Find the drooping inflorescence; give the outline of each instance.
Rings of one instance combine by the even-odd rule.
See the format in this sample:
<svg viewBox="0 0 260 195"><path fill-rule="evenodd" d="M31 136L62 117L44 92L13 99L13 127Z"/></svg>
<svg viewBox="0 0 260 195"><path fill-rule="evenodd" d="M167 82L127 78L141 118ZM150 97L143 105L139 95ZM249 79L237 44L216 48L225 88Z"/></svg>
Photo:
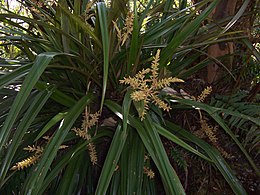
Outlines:
<svg viewBox="0 0 260 195"><path fill-rule="evenodd" d="M89 129L95 125L98 121L100 114L100 112L97 112L93 114L89 114L87 111L84 115L84 118L82 122L81 128L75 128L71 129L76 133L76 135L88 141L90 141L92 137L91 136L88 131ZM88 152L89 150L90 159L93 165L97 164L98 158L97 159L97 154L95 146L91 141L87 146Z"/></svg>
<svg viewBox="0 0 260 195"><path fill-rule="evenodd" d="M196 135L201 138L205 137L209 137L208 138L212 144L216 147L225 158L231 158L232 156L225 151L218 143L217 133L218 127L218 126L213 127L213 126L208 123L208 122L203 116L199 108L198 110L200 118L200 124L201 128L199 130L195 131L195 135ZM204 102L206 97L212 92L212 87L210 86L211 87L206 87L202 92L196 99L199 102Z"/></svg>

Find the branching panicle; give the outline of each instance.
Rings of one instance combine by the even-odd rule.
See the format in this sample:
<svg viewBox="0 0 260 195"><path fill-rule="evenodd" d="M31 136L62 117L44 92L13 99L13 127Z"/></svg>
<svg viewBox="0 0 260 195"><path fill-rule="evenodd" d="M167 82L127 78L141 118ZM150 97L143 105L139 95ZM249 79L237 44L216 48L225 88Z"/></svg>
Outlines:
<svg viewBox="0 0 260 195"><path fill-rule="evenodd" d="M159 98L158 95L160 92L160 90L166 87L170 86L171 83L180 82L184 82L183 80L173 77L166 78L160 79L158 78L159 72L158 74L159 68L158 69L159 64L160 50L158 50L152 62L151 68L144 69L140 71L133 77L124 78L124 79L119 81L122 84L130 85L134 91L131 93L131 97L135 102L143 101L144 107L144 108L139 114L139 115L142 121L144 119L145 115L149 109L149 105L148 107L149 102L153 103L161 108L165 111L169 111L171 108L168 104Z"/></svg>
<svg viewBox="0 0 260 195"><path fill-rule="evenodd" d="M94 5L95 1L88 1L88 3L87 3L84 15L84 19L86 23L87 24L88 24L88 20L93 16L96 15L94 13L90 13L91 7Z"/></svg>
<svg viewBox="0 0 260 195"><path fill-rule="evenodd" d="M43 147L39 146L37 146L31 145L33 146L28 146L23 149L30 152L35 152L35 154L41 154L43 151Z"/></svg>
<svg viewBox="0 0 260 195"><path fill-rule="evenodd" d="M121 46L124 45L124 44L129 37L132 33L133 29L133 25L134 15L132 12L128 12L128 14L125 20L125 25L123 29L122 39L121 42L122 40Z"/></svg>
<svg viewBox="0 0 260 195"><path fill-rule="evenodd" d="M86 132L86 131L79 129L81 128L77 128L73 127L75 128L70 129L76 133L76 135L84 139L87 139L87 135L88 136Z"/></svg>
<svg viewBox="0 0 260 195"><path fill-rule="evenodd" d="M21 170L30 166L34 164L39 160L43 153L44 149L44 147L40 146L34 146L36 145L29 146L28 144L28 146L24 148L24 150L29 152L34 153L34 155L23 160L15 164L11 169L12 170ZM48 136L46 136L42 137L46 140L47 140L47 145L51 138ZM62 145L58 148L60 149L64 149L68 147L69 146L63 145Z"/></svg>
<svg viewBox="0 0 260 195"><path fill-rule="evenodd" d="M132 33L133 29L134 14L132 12L128 12L127 16L124 22L124 26L122 30L120 29L119 28L116 22L114 21L112 21L114 26L117 33L118 42L122 44L120 45L123 46L129 38Z"/></svg>
<svg viewBox="0 0 260 195"><path fill-rule="evenodd" d="M153 102L152 100L152 102L156 105L157 105L165 111L169 112L171 108L171 107L157 96L156 95L152 95Z"/></svg>
<svg viewBox="0 0 260 195"><path fill-rule="evenodd" d="M97 164L98 158L97 159L97 154L95 146L93 143L89 143L87 146L89 153L90 157L90 161L91 161L93 165Z"/></svg>
<svg viewBox="0 0 260 195"><path fill-rule="evenodd" d="M88 131L91 127L92 127L98 122L100 114L100 112L97 112L93 114L90 114L86 111L84 115L84 119L82 122L81 128L75 128L75 127L71 130L73 131L77 134L76 135L88 141L90 141L92 137L91 136ZM97 158L97 154L96 149L94 144L90 142L87 146L88 152L89 150L90 158L90 159L93 165L97 164L98 159Z"/></svg>
<svg viewBox="0 0 260 195"><path fill-rule="evenodd" d="M206 135L209 139L212 144L216 147L223 156L223 157L227 158L231 158L232 156L225 151L218 143L218 138L217 140L216 134L218 127L218 126L213 127L210 125L208 123L204 118L203 120L201 113L200 114L200 121L201 129L197 131L196 132L197 135L201 136L201 138L205 136Z"/></svg>

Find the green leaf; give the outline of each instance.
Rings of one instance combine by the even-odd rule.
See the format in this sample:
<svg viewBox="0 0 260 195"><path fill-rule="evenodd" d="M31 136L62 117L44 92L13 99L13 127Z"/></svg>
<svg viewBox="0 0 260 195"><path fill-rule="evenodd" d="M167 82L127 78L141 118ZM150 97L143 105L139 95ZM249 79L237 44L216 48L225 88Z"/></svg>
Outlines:
<svg viewBox="0 0 260 195"><path fill-rule="evenodd" d="M176 173L172 167L170 163L158 133L152 123L152 122L148 115L147 117L144 121L144 127L140 121L130 116L129 117L129 121L130 125L134 127L137 131L142 140L143 143L151 156L157 167L161 175L165 189L167 194L185 194L184 190L182 186ZM113 102L114 101L106 100L105 105L121 118L122 118L122 116L120 112L121 109L119 105Z"/></svg>
<svg viewBox="0 0 260 195"><path fill-rule="evenodd" d="M70 20L69 16L71 15L68 8L67 3L65 0L61 0L60 3L60 4L62 7L64 11L65 9L67 14L66 14L63 12L61 12L60 23L61 21L61 30L67 34L70 34L70 30L71 28L69 18ZM70 53L70 49L69 45L70 43L70 39L63 34L62 37L62 43L64 50L64 52L69 53Z"/></svg>
<svg viewBox="0 0 260 195"><path fill-rule="evenodd" d="M37 166L36 165L33 172L32 170L30 177L28 177L25 186L25 190L26 194L38 194L39 191L43 184L44 180L52 162L54 159L60 146L65 138L67 134L72 127L74 123L86 106L90 101L88 96L85 96L79 100L71 109L65 117L63 121L61 123L59 128L56 132L51 140L45 149L43 154Z"/></svg>
<svg viewBox="0 0 260 195"><path fill-rule="evenodd" d="M0 88L4 88L2 87L6 86L16 80L17 80L22 77L26 75L29 71L32 66L31 62L30 64L27 64L20 67L16 69L10 73L4 75L0 77Z"/></svg>
<svg viewBox="0 0 260 195"><path fill-rule="evenodd" d="M101 109L102 109L105 97L106 90L107 86L108 75L109 65L109 37L107 21L107 16L106 7L104 3L97 3L97 8L98 16L100 27L102 39L103 53L103 85L101 103Z"/></svg>
<svg viewBox="0 0 260 195"><path fill-rule="evenodd" d="M196 101L185 99L179 99L178 101L181 103L192 106L205 111L222 127L225 131L234 141L243 153L254 170L256 171L257 175L260 175L260 174L259 170L250 156L242 145L231 130L226 124L224 120L218 115L221 113L226 113L231 115L238 116L242 118L246 118L246 119L251 121L257 124L258 125L260 125L260 124L259 120L249 116L225 109L213 107L206 104L201 103Z"/></svg>
<svg viewBox="0 0 260 195"><path fill-rule="evenodd" d="M46 90L39 93L31 104L29 108L26 112L12 137L12 142L8 148L8 150L4 160L1 164L0 177L1 186L4 184L2 183L5 178L7 172L10 167L11 162L22 140L24 135L35 118L39 112L50 96L52 92L50 89L46 89Z"/></svg>
<svg viewBox="0 0 260 195"><path fill-rule="evenodd" d="M129 89L125 95L125 97L123 101L123 105L122 109L124 110L122 110L123 116L123 131L126 131L128 122L128 118L131 104L132 101L130 96L131 92Z"/></svg>
<svg viewBox="0 0 260 195"><path fill-rule="evenodd" d="M224 33L230 29L238 20L244 13L246 9L247 8L249 3L250 3L250 0L245 0L239 10L233 18L232 16L232 19L226 26L223 30L222 33Z"/></svg>
<svg viewBox="0 0 260 195"><path fill-rule="evenodd" d="M43 53L38 55L29 73L26 77L18 94L9 112L6 120L5 121L0 133L0 151L6 142L7 141L11 131L11 129L20 111L31 91L43 72L54 56L59 55L61 55L61 53Z"/></svg>
<svg viewBox="0 0 260 195"><path fill-rule="evenodd" d="M87 141L88 140L84 140L84 142L80 142L69 150L70 151L66 151L66 154L62 155L55 165L53 165L51 170L46 177L43 184L40 189L39 194L43 194L44 192L50 184L59 174L65 167L69 162L74 162L74 160L77 160L78 155L79 155L84 151L85 151L88 144L102 137L111 137L112 135L113 134L110 135L108 131L103 130L99 132L98 133L98 134L92 137L91 140Z"/></svg>
<svg viewBox="0 0 260 195"><path fill-rule="evenodd" d="M259 62L260 60L260 53L253 45L248 39L242 39L242 42L250 49L253 54L257 59Z"/></svg>
<svg viewBox="0 0 260 195"><path fill-rule="evenodd" d="M59 113L52 118L43 128L35 139L34 141L36 141L42 137L49 129L63 119L64 119L65 115L66 117L67 112L62 112L64 113Z"/></svg>
<svg viewBox="0 0 260 195"><path fill-rule="evenodd" d="M79 184L80 176L86 177L87 175L86 176L87 171L86 170L89 166L89 161L86 162L86 152L82 152L81 154L77 156L74 160L69 162L65 170L60 182L61 182L56 193L57 194L67 195L76 194L78 190L77 188Z"/></svg>
<svg viewBox="0 0 260 195"><path fill-rule="evenodd" d="M143 173L145 154L145 148L137 132L132 128L130 128L129 135L120 159L119 169L120 175L120 193L123 194L143 194L142 189L143 181L143 177L144 177Z"/></svg>
<svg viewBox="0 0 260 195"><path fill-rule="evenodd" d="M106 192L107 190L113 174L124 146L128 134L128 130L127 128L124 132L122 129L121 125L117 125L119 126L117 128L108 152L100 175L95 194L97 195L102 194L106 194Z"/></svg>
<svg viewBox="0 0 260 195"><path fill-rule="evenodd" d="M55 89L52 94L51 99L52 99L58 103L67 107L70 107L74 105L77 101L70 96L67 95L61 91L57 89ZM40 90L44 90L48 84L44 82L40 81L38 81L35 86L35 88Z"/></svg>
<svg viewBox="0 0 260 195"><path fill-rule="evenodd" d="M70 11L65 8L66 7L60 6L62 10L63 11L68 15L70 19L74 22L92 37L96 42L98 46L101 46L100 40L97 37L94 32L91 28L91 26L82 21L79 17L74 14L70 13Z"/></svg>
<svg viewBox="0 0 260 195"><path fill-rule="evenodd" d="M192 142L197 145L206 152L221 173L229 184L235 194L239 194L243 195L247 194L245 190L240 183L233 173L229 166L217 150L210 145L205 142L189 132L174 124L166 120L166 124L167 128L182 136L191 142Z"/></svg>
<svg viewBox="0 0 260 195"><path fill-rule="evenodd" d="M155 125L157 129L159 134L160 134L170 140L182 147L189 151L193 153L210 162L211 162L211 159L210 159L201 153L197 150L186 143L175 135L174 135L161 126L155 123L154 122L154 127Z"/></svg>
<svg viewBox="0 0 260 195"><path fill-rule="evenodd" d="M140 29L138 22L138 17L136 5L136 1L134 1L134 12L133 29L131 41L130 45L131 44L129 53L129 57L127 66L127 70L126 74L128 74L131 72L131 68L132 70L134 69L135 71L138 65L140 54L142 46L142 42L139 37L139 33Z"/></svg>
<svg viewBox="0 0 260 195"><path fill-rule="evenodd" d="M87 140L86 142L77 144L76 146L72 148L63 155L62 156L55 165L53 165L52 169L48 174L45 179L42 185L40 191L39 189L39 194L44 194L44 192L53 180L58 177L58 174L65 168L67 164L71 162L75 163L78 154L85 150L86 150L87 144L89 143Z"/></svg>
<svg viewBox="0 0 260 195"><path fill-rule="evenodd" d="M167 194L177 194L175 195L185 194L185 192L181 183L176 173L172 167L169 160L161 140L157 131L153 124L152 120L151 120L149 115L147 115L145 120L144 121L145 131L143 132L138 131L138 133L140 133L144 135L142 136L140 135L143 141L143 143L146 138L146 137L150 137L151 144L153 148L154 151L152 151L147 148L149 153L154 161L159 171L163 181L164 187L166 191Z"/></svg>
<svg viewBox="0 0 260 195"><path fill-rule="evenodd" d="M97 189L96 194L103 194L107 191L108 187L118 161L126 141L128 133L129 130L128 130L127 126L129 111L131 104L130 91L128 91L125 96L123 103L122 114L123 112L123 127L122 129L119 125L114 136L109 150L107 156L105 163L104 163L100 178L99 180Z"/></svg>
<svg viewBox="0 0 260 195"><path fill-rule="evenodd" d="M185 25L183 29L175 36L173 38L167 46L167 47L163 49L161 54L160 61L161 66L166 66L168 62L169 58L171 58L175 52L176 48L180 46L195 30L197 30L201 23L213 10L219 2L221 0L214 0L207 8L203 10L203 12L192 21L189 24Z"/></svg>

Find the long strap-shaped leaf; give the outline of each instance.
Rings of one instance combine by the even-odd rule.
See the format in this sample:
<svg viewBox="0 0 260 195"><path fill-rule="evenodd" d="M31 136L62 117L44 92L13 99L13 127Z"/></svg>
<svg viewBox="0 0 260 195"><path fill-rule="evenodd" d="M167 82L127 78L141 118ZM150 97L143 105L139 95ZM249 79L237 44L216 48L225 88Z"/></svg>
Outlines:
<svg viewBox="0 0 260 195"><path fill-rule="evenodd" d="M42 129L38 134L36 138L35 137L34 142L41 138L48 130L60 121L66 116L67 112L61 112L56 115L50 120L48 122Z"/></svg>
<svg viewBox="0 0 260 195"><path fill-rule="evenodd" d="M47 146L38 164L39 165L34 167L36 168L31 173L26 182L24 191L27 195L31 194L36 195L39 191L42 186L47 173L55 157L60 146L64 140L67 134L80 114L81 114L85 107L90 101L88 100L90 100L89 96L85 96L79 100L72 108L65 117L60 126Z"/></svg>
<svg viewBox="0 0 260 195"><path fill-rule="evenodd" d="M122 129L121 125L118 125L110 147L104 164L102 170L101 175L100 175L97 187L95 194L97 195L102 194L106 194L106 192L113 174L120 156L124 146L126 138L127 138L127 131L122 131Z"/></svg>
<svg viewBox="0 0 260 195"><path fill-rule="evenodd" d="M145 145L149 144L153 147L153 151L147 148L149 153L154 161L161 175L164 186L167 194L174 195L172 194L180 195L185 194L185 192L177 174L171 165L170 162L163 145L158 133L149 115L147 115L145 120L144 121L145 131L140 130L142 129L137 128L140 136ZM149 142L145 143L146 141L146 137L150 137L150 144Z"/></svg>
<svg viewBox="0 0 260 195"><path fill-rule="evenodd" d="M167 129L175 130L173 131L183 136L190 141L201 147L209 156L211 160L210 161L214 163L218 169L222 174L233 190L236 194L240 194L242 195L246 194L246 192L232 172L228 165L225 161L221 156L218 151L202 140L176 125L167 121L166 122ZM120 106L117 104L111 101L106 101L106 105L114 112L120 117L121 117L120 112ZM140 123L138 125L138 121L129 116L130 125L143 130L144 132L145 130ZM162 129L159 129L160 134L165 135L167 135L166 134L162 132ZM152 140L148 139L143 143L148 142L152 142L150 141ZM152 148L148 149L149 145L148 147L146 146L149 152L153 149ZM180 144L178 140L177 145L178 143ZM158 129L158 125L154 125L157 126ZM189 150L189 148L185 148L187 149ZM193 151L190 150L192 153ZM182 146L184 145L179 145Z"/></svg>
<svg viewBox="0 0 260 195"><path fill-rule="evenodd" d="M176 136L173 135L166 132L166 130L158 124L153 124L155 125L157 129L160 134L166 137L174 142L185 149L197 155L206 160L211 161L210 159L198 151ZM113 112L121 118L124 117L121 114L120 109L121 107L117 104L112 101L108 100L105 103L105 105L109 107ZM128 123L133 126L133 121L131 124L131 120L134 118L130 116L129 115L128 120L129 118Z"/></svg>
<svg viewBox="0 0 260 195"><path fill-rule="evenodd" d="M166 124L167 128L184 137L190 141L194 143L204 150L209 156L213 162L229 184L235 194L242 195L243 195L247 194L245 190L242 186L238 180L234 175L232 171L226 162L222 157L219 152L210 145L189 132L174 124L166 120Z"/></svg>
<svg viewBox="0 0 260 195"><path fill-rule="evenodd" d="M76 102L76 100L72 97L57 89L55 89L52 94L51 96L51 100L52 99L57 102L57 103L65 106L69 108L73 106ZM44 82L40 81L38 81L35 86L36 89L40 90L44 90L48 84Z"/></svg>
<svg viewBox="0 0 260 195"><path fill-rule="evenodd" d="M0 88L2 88L12 82L19 79L20 78L26 75L29 71L32 65L31 63L29 64L23 65L23 66L16 69L10 73L9 73L5 75L1 76L0 83Z"/></svg>
<svg viewBox="0 0 260 195"><path fill-rule="evenodd" d="M66 166L69 163L73 161L77 161L79 159L77 159L79 154L86 150L86 147L88 143L89 145L89 141L85 141L85 142L77 144L76 146L71 148L66 154L62 155L57 162L52 168L52 169L48 174L45 179L42 185L40 190L39 190L38 194L44 194L44 192L53 180L58 177L58 176L61 172ZM91 141L93 141L92 138Z"/></svg>
<svg viewBox="0 0 260 195"><path fill-rule="evenodd" d="M242 145L231 130L226 124L224 120L219 116L220 112L226 113L232 115L247 119L257 124L258 125L260 124L259 120L256 119L252 117L235 112L231 111L230 111L227 109L218 108L214 107L198 102L186 99L180 99L178 101L187 105L195 106L196 107L201 109L205 111L217 122L234 141L243 153L254 170L256 171L257 175L260 175L260 174L259 170L250 156Z"/></svg>
<svg viewBox="0 0 260 195"><path fill-rule="evenodd" d="M66 168L63 172L63 175L59 183L59 186L55 194L65 195L69 195L76 194L79 190L77 189L79 186L81 182L80 181L82 177L85 178L87 174L87 171L85 170L89 169L91 162L89 161L86 162L86 152L83 152L79 155L78 155L76 160L72 161L69 162Z"/></svg>
<svg viewBox="0 0 260 195"><path fill-rule="evenodd" d="M242 42L247 46L250 51L251 49L251 51L255 57L256 57L259 62L260 60L260 53L253 45L249 40L250 39L242 39Z"/></svg>
<svg viewBox="0 0 260 195"><path fill-rule="evenodd" d="M44 194L44 192L53 180L58 177L59 173L65 168L68 163L77 159L78 155L79 155L86 150L86 146L91 142L93 142L97 139L101 138L102 137L112 137L112 135L111 131L107 131L102 131L98 132L98 134L92 137L90 141L85 140L81 144L81 142L77 144L77 145L73 147L63 155L59 158L59 160L55 162L55 163L52 167L52 169L45 178L40 190L39 190L38 194Z"/></svg>
<svg viewBox="0 0 260 195"><path fill-rule="evenodd" d="M243 14L245 11L247 7L250 2L250 0L245 0L244 2L237 13L236 14L232 19L226 26L223 30L222 33L224 33L230 29L238 20Z"/></svg>
<svg viewBox="0 0 260 195"><path fill-rule="evenodd" d="M164 67L166 65L170 57L173 56L174 53L177 47L178 47L198 28L203 20L209 15L219 2L221 0L214 0L198 17L183 28L181 32L180 32L174 37L173 38L165 49L163 49L160 59L161 59L160 62Z"/></svg>
<svg viewBox="0 0 260 195"><path fill-rule="evenodd" d="M118 126L112 141L111 145L107 154L107 157L103 166L101 174L98 182L97 189L95 193L97 195L101 194L105 194L109 185L110 182L116 166L122 151L125 144L126 139L128 135L128 131L127 124L129 111L131 104L130 92L126 93L123 103L124 102L122 110L123 110L123 129L120 124L119 126Z"/></svg>
<svg viewBox="0 0 260 195"><path fill-rule="evenodd" d="M74 22L80 27L94 39L98 46L101 46L100 40L97 37L91 28L91 26L86 24L86 23L82 21L80 17L76 16L76 14L72 14L68 9L63 6L60 5L60 7L64 13L66 13L73 22Z"/></svg>
<svg viewBox="0 0 260 195"><path fill-rule="evenodd" d="M143 190L142 192L142 188L144 185L143 181L144 175L144 167L145 151L145 147L137 132L131 128L128 138L128 142L125 148L125 159L122 159L119 166L120 166L120 174L124 171L127 175L126 177L120 178L121 182L124 178L126 185L126 190L122 190L121 192L125 194L144 194ZM124 155L124 150L123 153Z"/></svg>
<svg viewBox="0 0 260 195"><path fill-rule="evenodd" d="M131 40L131 44L129 52L129 57L127 67L127 73L130 73L132 68L133 68L133 65L135 65L134 68L135 70L137 65L138 67L138 59L140 56L140 50L142 46L141 41L139 37L139 32L140 28L138 24L138 20L137 9L136 1L134 1L134 11L133 28L132 36Z"/></svg>
<svg viewBox="0 0 260 195"><path fill-rule="evenodd" d="M0 186L4 185L2 184L3 181L10 166L12 160L16 152L25 133L28 129L31 124L45 103L49 98L52 92L48 89L46 90L41 92L37 95L29 108L22 119L13 136L12 137L12 142L10 146L9 145L8 150L3 163L1 164L0 177Z"/></svg>
<svg viewBox="0 0 260 195"><path fill-rule="evenodd" d="M2 148L6 142L10 134L11 130L12 127L19 113L25 102L31 91L40 77L43 72L54 56L62 54L60 53L56 53L52 52L50 53L43 53L38 55L29 73L26 77L22 85L21 89L16 97L14 102L5 121L0 133L0 150L2 150Z"/></svg>
<svg viewBox="0 0 260 195"><path fill-rule="evenodd" d="M152 158L160 172L167 194L176 194L178 195L185 194L184 190L182 186L176 173L172 167L170 163L166 153L164 149L158 133L155 128L151 125L151 119L147 119L144 121L145 125L145 126L138 120L130 116L129 117L129 121L130 125L134 127L137 131L143 142L145 146ZM122 114L120 113L121 109L121 107L117 104L112 101L106 100L105 105L121 118L122 118Z"/></svg>
<svg viewBox="0 0 260 195"><path fill-rule="evenodd" d="M102 39L103 55L103 87L102 91L101 108L101 110L104 102L106 90L107 84L108 75L109 63L109 38L107 20L107 16L106 7L104 3L97 3L98 18L99 20L100 27Z"/></svg>
<svg viewBox="0 0 260 195"><path fill-rule="evenodd" d="M189 145L175 135L168 131L166 129L159 125L155 123L153 124L156 126L158 133L170 140L182 147L193 153L210 162L211 161L213 161L207 157L194 148Z"/></svg>

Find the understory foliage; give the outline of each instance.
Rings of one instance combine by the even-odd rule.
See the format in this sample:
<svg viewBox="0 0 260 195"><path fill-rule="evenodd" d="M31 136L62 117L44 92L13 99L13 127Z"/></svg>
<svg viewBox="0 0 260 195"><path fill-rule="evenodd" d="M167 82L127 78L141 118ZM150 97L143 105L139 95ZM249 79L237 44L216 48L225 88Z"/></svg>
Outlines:
<svg viewBox="0 0 260 195"><path fill-rule="evenodd" d="M214 169L234 194L248 194L231 167L234 154L228 149L219 135L224 134L246 160L249 167L259 176L259 171L255 162L259 151L259 104L252 102L245 103L246 94L240 93L230 96L216 95L212 86L208 85L201 86L195 76L214 60L209 56L205 56L209 45L221 42L247 40L246 46L252 49L253 45L240 32L224 31L221 26L225 27L232 18L221 21L216 24L207 19L220 0L206 0L194 5L188 1L174 1L170 0L156 1L139 1L117 0L106 1L84 0L33 1L23 0L18 3L20 9L12 9L1 0L0 29L0 154L0 194L164 194L179 195L189 193L192 188L193 194L200 193L195 181L190 182L189 171L193 168L197 170L203 167L194 166L193 160ZM187 128L178 121L181 113L190 114L195 124L192 128ZM186 91L185 85L190 85L190 80L194 80L196 85L193 91ZM260 54L255 51L251 54L254 59ZM184 177L180 170L186 171ZM185 119L184 123L189 123L189 119Z"/></svg>

